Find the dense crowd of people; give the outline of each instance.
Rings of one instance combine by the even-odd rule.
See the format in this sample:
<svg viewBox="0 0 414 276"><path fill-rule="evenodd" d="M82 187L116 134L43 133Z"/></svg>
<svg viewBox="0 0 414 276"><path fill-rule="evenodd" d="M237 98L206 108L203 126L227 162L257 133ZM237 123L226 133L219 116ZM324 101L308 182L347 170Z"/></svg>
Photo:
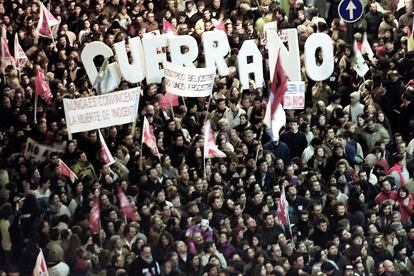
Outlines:
<svg viewBox="0 0 414 276"><path fill-rule="evenodd" d="M48 1L44 3L60 23L53 40L39 36L36 28L39 17L39 2L30 0L0 1L1 23L13 54L15 33L29 59L22 69L6 66L2 72L0 122L0 231L1 235L0 266L3 275L31 275L40 251L44 254L49 275L289 275L333 275L384 276L413 275L414 269L414 138L414 53L410 46L413 29L413 1L363 1L365 12L362 18L353 24L346 24L338 15L338 0L283 0L279 2L268 0L187 0L86 0ZM163 20L167 20L176 28L178 35L191 35L201 43L201 35L223 23L232 49L226 60L230 68L230 75L216 78L212 95L207 98L181 98L177 107L160 107L160 99L165 92L161 84L139 82L143 90L136 124L119 125L100 130L116 162L109 166L103 161L98 130L75 134L69 141L65 120L63 99L96 96L79 56L84 45L93 41L101 41L111 47L114 43L162 29ZM313 33L324 32L332 38L334 45L335 70L328 80L315 82L302 73L306 86L306 102L304 110L286 110L287 123L277 141L272 141L263 120L270 92L269 66L264 64L265 78L269 83L263 87L252 79L248 89L240 89L236 58L243 41L254 40L267 61L267 50L263 44L263 25L275 20L279 30L296 27L302 56L305 40ZM208 119L215 131L217 148L226 154L225 158L204 158L204 125ZM34 111L36 71L44 69L53 95L51 103L40 99ZM372 56L367 51L363 56L370 70L362 77L356 73L354 40L362 42L365 35L372 49ZM160 156L155 156L142 141L142 123L145 116L154 130ZM28 137L35 142L55 148L39 161L24 154ZM120 207L117 189L122 190L137 211L135 219L127 218ZM100 205L98 234L90 229L90 212L98 200ZM284 225L277 214L285 194L288 205L289 222ZM59 165L61 159L77 176L75 182L63 175ZM138 86L122 81L119 90ZM103 64L103 57L97 57L96 66ZM197 64L205 62L200 54Z"/></svg>

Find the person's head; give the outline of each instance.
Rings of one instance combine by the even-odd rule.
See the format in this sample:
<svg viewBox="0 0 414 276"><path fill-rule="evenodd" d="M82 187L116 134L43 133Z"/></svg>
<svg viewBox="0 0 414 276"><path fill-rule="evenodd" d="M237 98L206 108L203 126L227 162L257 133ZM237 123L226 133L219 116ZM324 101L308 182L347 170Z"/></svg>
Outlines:
<svg viewBox="0 0 414 276"><path fill-rule="evenodd" d="M312 203L311 207L311 211L314 217L319 217L322 213L322 211L323 207L321 202L317 201L316 201Z"/></svg>
<svg viewBox="0 0 414 276"><path fill-rule="evenodd" d="M365 120L365 124L367 128L369 131L373 131L375 127L376 122L375 119L376 118L370 117Z"/></svg>
<svg viewBox="0 0 414 276"><path fill-rule="evenodd" d="M302 254L298 253L294 253L290 258L290 262L293 268L296 269L303 269L305 265L304 260L304 258Z"/></svg>
<svg viewBox="0 0 414 276"><path fill-rule="evenodd" d="M325 218L321 218L316 221L316 225L315 223L317 229L322 232L326 232L328 229L328 223L326 219Z"/></svg>
<svg viewBox="0 0 414 276"><path fill-rule="evenodd" d="M371 2L369 12L370 10L370 13L374 14L376 13L378 8L377 7L377 3L375 2Z"/></svg>
<svg viewBox="0 0 414 276"><path fill-rule="evenodd" d="M295 133L298 131L299 125L298 121L295 118L293 121L292 119L289 123L289 127L292 132Z"/></svg>
<svg viewBox="0 0 414 276"><path fill-rule="evenodd" d="M392 189L391 183L388 179L384 179L380 184L381 184L381 188L383 193L386 194L390 194Z"/></svg>
<svg viewBox="0 0 414 276"><path fill-rule="evenodd" d="M346 207L344 202L340 201L339 201L335 204L334 209L337 216L342 217L345 215L346 211Z"/></svg>
<svg viewBox="0 0 414 276"><path fill-rule="evenodd" d="M333 242L328 242L328 244L326 248L328 249L328 255L331 256L336 256L338 253L338 246Z"/></svg>
<svg viewBox="0 0 414 276"><path fill-rule="evenodd" d="M386 260L383 262L384 270L385 274L388 275L392 275L395 271L394 265L392 261L388 260Z"/></svg>
<svg viewBox="0 0 414 276"><path fill-rule="evenodd" d="M263 215L265 227L268 228L272 228L274 226L275 222L275 221L274 217L272 213L268 212Z"/></svg>
<svg viewBox="0 0 414 276"><path fill-rule="evenodd" d="M351 104L355 104L359 103L360 99L360 95L359 92L354 92L350 94L350 98Z"/></svg>
<svg viewBox="0 0 414 276"><path fill-rule="evenodd" d="M147 244L143 244L141 248L141 256L144 261L148 263L151 263L152 261L152 255L151 246Z"/></svg>

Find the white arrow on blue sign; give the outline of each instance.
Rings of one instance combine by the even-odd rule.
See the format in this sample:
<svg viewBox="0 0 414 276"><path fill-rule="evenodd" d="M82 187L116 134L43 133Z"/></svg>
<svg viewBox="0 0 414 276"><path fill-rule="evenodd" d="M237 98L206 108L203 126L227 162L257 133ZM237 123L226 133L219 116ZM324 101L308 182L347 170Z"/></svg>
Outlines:
<svg viewBox="0 0 414 276"><path fill-rule="evenodd" d="M363 14L364 9L361 0L342 0L339 5L338 8L338 12L340 16L344 21L348 23L352 23L358 21L361 17Z"/></svg>

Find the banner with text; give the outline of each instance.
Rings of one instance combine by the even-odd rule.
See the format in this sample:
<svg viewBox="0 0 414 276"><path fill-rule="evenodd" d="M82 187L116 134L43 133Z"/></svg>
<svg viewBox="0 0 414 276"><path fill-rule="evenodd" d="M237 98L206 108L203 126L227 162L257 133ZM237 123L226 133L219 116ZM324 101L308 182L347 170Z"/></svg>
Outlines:
<svg viewBox="0 0 414 276"><path fill-rule="evenodd" d="M115 125L119 125L133 122L137 116L141 88L137 88L130 89L97 96L74 99L65 99L63 100L68 133L74 133L87 131L95 129L103 128Z"/></svg>
<svg viewBox="0 0 414 276"><path fill-rule="evenodd" d="M28 138L27 141L24 155L27 159L31 158L33 160L40 162L46 161L48 156L50 152L58 152L63 153L63 150L57 149L53 147L41 144L30 138Z"/></svg>
<svg viewBox="0 0 414 276"><path fill-rule="evenodd" d="M305 85L304 81L288 81L287 88L283 101L283 107L285 110L288 109L304 109L305 101Z"/></svg>
<svg viewBox="0 0 414 276"><path fill-rule="evenodd" d="M216 68L188 68L181 66L176 65L169 62L165 62L164 64L165 88L167 92L180 96L189 97L206 97L210 95L212 91L216 74L215 75Z"/></svg>

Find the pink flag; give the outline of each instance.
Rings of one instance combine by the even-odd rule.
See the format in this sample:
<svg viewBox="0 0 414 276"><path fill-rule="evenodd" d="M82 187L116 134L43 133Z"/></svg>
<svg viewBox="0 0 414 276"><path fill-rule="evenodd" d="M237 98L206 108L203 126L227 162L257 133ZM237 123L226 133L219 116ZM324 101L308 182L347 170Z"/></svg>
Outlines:
<svg viewBox="0 0 414 276"><path fill-rule="evenodd" d="M43 70L39 68L37 72L37 73L35 81L35 93L44 99L47 103L51 103L52 99L52 94L49 86L48 81L45 77Z"/></svg>
<svg viewBox="0 0 414 276"><path fill-rule="evenodd" d="M173 106L174 107L179 105L178 95L170 93L169 94L168 92L164 94L160 101L159 106L162 107L169 107Z"/></svg>
<svg viewBox="0 0 414 276"><path fill-rule="evenodd" d="M174 36L177 35L177 31L176 29L168 20L164 19L163 20L163 34L174 35Z"/></svg>
<svg viewBox="0 0 414 276"><path fill-rule="evenodd" d="M105 164L111 165L116 162L108 148L106 143L104 139L102 134L101 134L100 130L98 130L100 142L101 144L101 156L103 157Z"/></svg>
<svg viewBox="0 0 414 276"><path fill-rule="evenodd" d="M225 26L223 18L220 18L214 26L215 31L216 30L220 30L225 32Z"/></svg>
<svg viewBox="0 0 414 276"><path fill-rule="evenodd" d="M76 174L60 159L59 160L59 170L61 174L67 177L71 180L72 183L74 183L77 178Z"/></svg>
<svg viewBox="0 0 414 276"><path fill-rule="evenodd" d="M59 22L50 12L43 4L39 2L40 4L40 11L38 23L36 30L39 34L41 36L49 38L53 38L53 34L52 27L59 24Z"/></svg>
<svg viewBox="0 0 414 276"><path fill-rule="evenodd" d="M1 39L1 68L4 72L4 69L9 65L13 65L15 68L15 61L13 57L10 53L9 48L8 41L4 34Z"/></svg>
<svg viewBox="0 0 414 276"><path fill-rule="evenodd" d="M143 131L142 138L144 143L150 148L153 155L158 156L159 156L159 153L156 142L156 138L153 132L152 126L151 128L146 117L144 115Z"/></svg>
<svg viewBox="0 0 414 276"><path fill-rule="evenodd" d="M21 70L25 65L28 59L28 58L26 54L19 43L18 35L16 32L15 36L14 45L14 59L16 64L16 68L19 70Z"/></svg>
<svg viewBox="0 0 414 276"><path fill-rule="evenodd" d="M120 206L120 207L124 215L129 219L133 221L137 221L138 219L137 211L136 210L132 204L129 201L121 187L118 186L117 191L117 195L119 200Z"/></svg>
<svg viewBox="0 0 414 276"><path fill-rule="evenodd" d="M49 276L46 263L43 253L41 248L38 255L38 256L36 260L36 263L33 269L32 274L34 276Z"/></svg>
<svg viewBox="0 0 414 276"><path fill-rule="evenodd" d="M277 214L276 214L279 221L281 223L285 225L289 224L288 209L288 203L286 199L285 190L283 186L282 191L278 205Z"/></svg>
<svg viewBox="0 0 414 276"><path fill-rule="evenodd" d="M100 205L99 198L95 198L95 203L90 212L89 221L88 223L91 230L93 234L98 234L100 231Z"/></svg>
<svg viewBox="0 0 414 276"><path fill-rule="evenodd" d="M208 119L205 126L204 135L204 157L207 158L212 158L217 157L222 158L226 157L226 155L223 151L219 150L215 142L215 136L212 130L211 129L211 124L209 120Z"/></svg>

